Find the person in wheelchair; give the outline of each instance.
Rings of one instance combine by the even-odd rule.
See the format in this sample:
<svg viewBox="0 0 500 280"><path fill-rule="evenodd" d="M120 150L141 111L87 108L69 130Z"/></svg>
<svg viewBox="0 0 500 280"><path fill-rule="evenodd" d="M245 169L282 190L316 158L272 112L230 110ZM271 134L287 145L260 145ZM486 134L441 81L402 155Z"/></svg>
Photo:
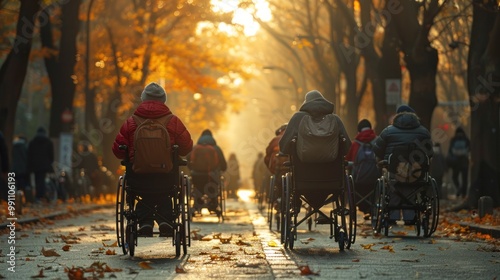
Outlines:
<svg viewBox="0 0 500 280"><path fill-rule="evenodd" d="M126 151L118 148L125 144L128 148L128 157L131 163L134 163L135 156L134 142L136 131L139 125L136 120L138 117L145 120L163 118L167 120L164 125L168 133L171 146L175 145L179 146L177 152L179 156L186 156L191 150L194 145L189 132L181 120L171 112L170 108L165 105L167 99L165 91L161 86L156 83L150 83L144 89L141 94L141 102L133 114L123 123L118 134L115 139L112 149L115 156L119 159L126 159ZM149 237L153 236L153 228L155 219L158 225L161 237L172 236L172 229L167 223L174 221L172 198L168 196L170 188L178 182L175 172L171 171L165 174L155 173L140 174L131 170L127 170L127 177L128 185L131 186L135 194L139 195L142 199L136 206L136 213L138 217L139 227L138 236L145 237Z"/></svg>
<svg viewBox="0 0 500 280"><path fill-rule="evenodd" d="M399 152L400 147L414 147L415 151L415 155L418 155L417 150L424 153L429 161L433 155L433 145L430 133L427 128L420 124L420 120L413 108L406 105L402 105L397 108L396 114L393 119L392 124L386 127L375 140L373 145L373 149L379 160L389 160L392 153ZM406 209L403 212L403 219L406 225L413 224L415 219L415 211ZM396 220L400 219L400 213L396 211L392 211L390 217L391 223L394 224ZM411 174L415 179L417 184L421 173L417 174ZM396 183L395 187L404 185L404 183ZM411 184L415 180L411 179L406 184ZM394 162L400 159L390 159ZM425 159L419 159L423 161Z"/></svg>
<svg viewBox="0 0 500 280"><path fill-rule="evenodd" d="M269 170L275 177L275 188L274 193L272 197L277 198L281 196L281 176L285 174L288 169L283 166L284 162L289 160L289 157L284 155L279 155L279 142L283 135L285 131L288 124L286 123L278 128L275 132L275 137L271 140L266 148L266 155L265 153L264 161Z"/></svg>
<svg viewBox="0 0 500 280"><path fill-rule="evenodd" d="M342 121L338 115L334 114L334 104L324 98L322 94L317 90L313 90L306 93L305 100L298 111L290 119L284 133L279 142L280 152L292 156L294 168L302 170L304 175L311 178L334 177L342 178L344 171L339 168L342 166L342 161L350 148L351 141ZM335 148L323 146L318 147L318 151L323 155L329 155L334 149L337 154L334 160L321 159L315 160L303 160L297 152L299 146L292 143L299 138L299 130L302 120L309 115L311 119L315 120L324 119L328 116L332 117L334 124L334 128L338 141ZM323 202L323 197L316 192L311 192L309 195L310 202L319 204ZM297 210L300 210L300 201L295 201ZM314 186L320 188L321 182L315 182ZM338 172L331 171L333 166L338 168ZM299 174L295 173L296 180L301 180ZM292 147L298 147L294 152ZM330 145L331 143L323 143ZM304 180L309 182L309 179Z"/></svg>
<svg viewBox="0 0 500 280"><path fill-rule="evenodd" d="M227 171L227 164L222 150L217 144L210 130L206 128L202 133L196 144L191 152L187 157L188 163L189 170L190 168L193 185L192 195L194 199L194 203L193 210L200 213L202 208L208 208L208 210L212 212L217 211L218 203L217 197L219 194L219 188L221 172Z"/></svg>

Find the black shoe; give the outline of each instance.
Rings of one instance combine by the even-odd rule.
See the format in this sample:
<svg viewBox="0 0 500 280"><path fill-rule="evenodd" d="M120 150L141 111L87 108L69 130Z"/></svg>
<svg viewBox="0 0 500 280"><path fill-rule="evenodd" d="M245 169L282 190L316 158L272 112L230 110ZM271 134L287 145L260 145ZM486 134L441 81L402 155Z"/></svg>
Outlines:
<svg viewBox="0 0 500 280"><path fill-rule="evenodd" d="M142 225L138 231L138 237L152 237L153 235L153 227L150 225Z"/></svg>
<svg viewBox="0 0 500 280"><path fill-rule="evenodd" d="M166 223L161 223L159 226L159 237L173 237L173 229Z"/></svg>

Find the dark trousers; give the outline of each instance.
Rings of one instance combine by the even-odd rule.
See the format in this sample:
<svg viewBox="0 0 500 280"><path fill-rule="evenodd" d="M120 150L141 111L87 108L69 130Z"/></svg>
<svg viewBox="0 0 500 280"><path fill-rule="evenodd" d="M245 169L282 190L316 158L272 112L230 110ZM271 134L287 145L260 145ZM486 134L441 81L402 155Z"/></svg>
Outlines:
<svg viewBox="0 0 500 280"><path fill-rule="evenodd" d="M45 197L46 189L45 180L46 176L46 172L45 172L37 171L39 172L34 172L35 177L35 181L36 195L35 194L36 199L46 198Z"/></svg>
<svg viewBox="0 0 500 280"><path fill-rule="evenodd" d="M207 208L214 211L218 204L219 185L220 177L219 172L200 173L196 172L192 172L192 182L193 184L192 195L194 199L194 207L196 210L200 210L203 208Z"/></svg>
<svg viewBox="0 0 500 280"><path fill-rule="evenodd" d="M155 220L159 226L161 223L169 221L169 222L173 222L174 218L173 211L173 206L172 197L167 195L153 194L145 194L141 195L142 200L136 205L136 212L140 226L147 225L153 226Z"/></svg>
<svg viewBox="0 0 500 280"><path fill-rule="evenodd" d="M468 164L460 166L454 167L452 171L452 179L457 191L457 196L461 196L465 197L467 195L468 177ZM461 182L460 183L459 177L461 178Z"/></svg>

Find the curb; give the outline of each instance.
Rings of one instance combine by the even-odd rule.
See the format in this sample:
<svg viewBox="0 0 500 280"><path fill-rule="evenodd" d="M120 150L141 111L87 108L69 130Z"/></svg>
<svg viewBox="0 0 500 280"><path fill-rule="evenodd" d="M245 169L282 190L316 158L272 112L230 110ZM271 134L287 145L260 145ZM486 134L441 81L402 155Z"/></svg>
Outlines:
<svg viewBox="0 0 500 280"><path fill-rule="evenodd" d="M487 234L491 236L493 238L500 238L500 227L496 226L482 226L474 224L466 223L457 223L461 226L468 227L470 230L478 232L483 234Z"/></svg>

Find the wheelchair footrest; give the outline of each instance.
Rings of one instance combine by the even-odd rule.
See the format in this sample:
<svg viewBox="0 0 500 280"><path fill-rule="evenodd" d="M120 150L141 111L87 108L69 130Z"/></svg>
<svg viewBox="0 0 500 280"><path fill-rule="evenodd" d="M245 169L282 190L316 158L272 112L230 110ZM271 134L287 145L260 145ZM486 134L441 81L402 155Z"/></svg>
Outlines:
<svg viewBox="0 0 500 280"><path fill-rule="evenodd" d="M333 220L332 219L321 216L315 219L316 224L333 224Z"/></svg>

